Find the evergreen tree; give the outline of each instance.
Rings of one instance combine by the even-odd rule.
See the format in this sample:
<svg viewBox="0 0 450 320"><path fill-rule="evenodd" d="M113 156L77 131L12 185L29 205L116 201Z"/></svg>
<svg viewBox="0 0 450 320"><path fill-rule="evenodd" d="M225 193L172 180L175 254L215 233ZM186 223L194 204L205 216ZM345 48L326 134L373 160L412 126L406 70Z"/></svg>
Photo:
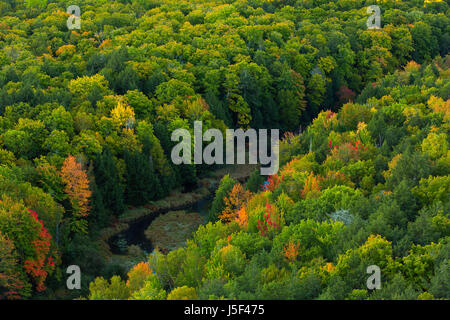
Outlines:
<svg viewBox="0 0 450 320"><path fill-rule="evenodd" d="M99 154L95 160L94 167L95 180L98 187L98 192L100 195L105 208L109 210L116 216L120 214L125 208L123 198L123 189L120 183L118 173L111 153L107 147L102 154Z"/></svg>
<svg viewBox="0 0 450 320"><path fill-rule="evenodd" d="M161 121L159 121L154 124L154 133L160 142L161 146L163 149L166 156L170 156L172 145L173 144L170 138L170 134L168 130L166 125Z"/></svg>
<svg viewBox="0 0 450 320"><path fill-rule="evenodd" d="M265 180L264 176L261 175L259 170L254 170L256 171L253 171L248 180L245 186L246 186L246 189L254 193L261 191L261 187L263 184Z"/></svg>
<svg viewBox="0 0 450 320"><path fill-rule="evenodd" d="M152 167L155 168L155 174L160 183L160 187L158 191L156 197L161 198L167 196L172 188L176 185L176 179L175 172L167 161L163 153L163 149L161 147L155 148L156 147L149 137L145 137L142 142L143 144L143 156L147 158ZM155 165L155 160L158 161L158 160L163 163L163 170L157 171L157 165ZM153 137L155 141L159 143L156 137Z"/></svg>
<svg viewBox="0 0 450 320"><path fill-rule="evenodd" d="M91 233L95 233L102 228L107 227L109 220L108 213L105 207L103 200L102 195L98 187L95 182L91 184L92 195L90 200L91 204L91 211L88 219Z"/></svg>
<svg viewBox="0 0 450 320"><path fill-rule="evenodd" d="M125 151L124 158L126 166L126 177L125 198L127 203L133 205L141 205L145 204L149 201L157 199L161 193L161 188L159 180L155 173L149 158L142 153Z"/></svg>
<svg viewBox="0 0 450 320"><path fill-rule="evenodd" d="M196 165L192 164L181 164L179 165L175 165L173 166L176 172L177 178L178 183L183 185L184 186L189 190L197 186L197 184Z"/></svg>

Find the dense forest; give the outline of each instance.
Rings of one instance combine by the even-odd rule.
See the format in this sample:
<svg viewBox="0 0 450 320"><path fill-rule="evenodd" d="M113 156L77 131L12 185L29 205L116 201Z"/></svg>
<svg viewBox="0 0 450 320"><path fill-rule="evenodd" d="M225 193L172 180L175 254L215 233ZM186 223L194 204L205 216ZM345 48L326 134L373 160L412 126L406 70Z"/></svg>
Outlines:
<svg viewBox="0 0 450 320"><path fill-rule="evenodd" d="M57 298L118 299L450 299L450 134L450 17L450 1L434 0L365 1L357 0L179 0L86 0L82 1L0 0L0 299ZM204 128L276 128L282 131L279 174L266 178L256 170L244 184L225 175L216 192L207 224L200 226L183 247L164 254L156 250L141 261L131 261L128 268L110 262L98 240L101 230L114 224L130 208L147 205L170 194L175 189L192 190L200 178L216 168L208 165L174 165L171 160L171 132L182 127L192 132L194 121L202 121ZM66 290L66 267L77 264L82 271L82 290ZM366 268L372 264L381 268L382 290L368 290ZM381 28L367 29L367 7L375 3L381 9ZM81 29L68 30L67 6L79 5L81 13Z"/></svg>

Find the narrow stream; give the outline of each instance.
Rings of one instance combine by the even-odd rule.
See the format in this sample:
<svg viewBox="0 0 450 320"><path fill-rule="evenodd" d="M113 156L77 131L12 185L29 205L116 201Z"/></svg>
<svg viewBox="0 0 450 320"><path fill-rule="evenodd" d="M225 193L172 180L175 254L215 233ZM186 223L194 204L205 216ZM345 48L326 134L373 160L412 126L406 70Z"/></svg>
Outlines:
<svg viewBox="0 0 450 320"><path fill-rule="evenodd" d="M156 218L161 214L165 214L171 210L161 210L130 223L128 229L110 238L108 243L113 254L126 254L127 246L136 245L146 252L151 253L154 249L150 240L146 238L145 233L146 230L154 220ZM210 207L214 197L214 192L207 197L198 201L192 205L178 209L180 210L184 210L188 213L195 212L200 214L204 218L205 224L207 220Z"/></svg>
<svg viewBox="0 0 450 320"><path fill-rule="evenodd" d="M211 193L206 197L190 205L181 207L162 210L150 214L130 223L128 229L112 237L108 241L112 254L125 255L127 252L127 247L131 245L137 245L148 254L149 253L153 252L154 248L150 240L145 236L145 232L156 218L162 214L165 214L170 211L184 210L187 213L196 213L203 217L204 223L208 222L208 217L211 205L215 195L216 188L218 187L219 181L213 183ZM251 167L246 176L238 179L243 185L251 174L252 170ZM195 190L196 185L185 188L184 192L189 193Z"/></svg>

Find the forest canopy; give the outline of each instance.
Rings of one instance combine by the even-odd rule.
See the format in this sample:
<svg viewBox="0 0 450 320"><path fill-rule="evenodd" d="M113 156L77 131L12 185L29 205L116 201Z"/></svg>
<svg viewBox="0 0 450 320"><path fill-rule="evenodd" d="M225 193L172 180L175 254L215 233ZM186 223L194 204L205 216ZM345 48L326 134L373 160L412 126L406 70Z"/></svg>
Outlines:
<svg viewBox="0 0 450 320"><path fill-rule="evenodd" d="M346 0L238 0L126 0L118 1L0 0L0 299L85 296L91 299L400 299L449 298L449 170L450 26L449 1L435 0L368 1ZM165 254L156 251L143 261L131 261L125 270L109 262L99 238L104 228L115 226L126 209L147 205L168 195L176 188L192 189L200 178L215 166L175 165L170 161L171 133L180 127L192 131L194 121L202 121L204 130L211 128L278 128L285 134L280 148L280 173L267 179L254 173L245 185L224 176L214 199L209 223L200 227L184 247ZM84 275L82 292L64 292L66 266L80 265ZM375 265L380 266L385 290L367 291L365 267ZM367 6L378 5L381 10L381 29L367 29ZM69 5L80 7L80 29L68 30Z"/></svg>

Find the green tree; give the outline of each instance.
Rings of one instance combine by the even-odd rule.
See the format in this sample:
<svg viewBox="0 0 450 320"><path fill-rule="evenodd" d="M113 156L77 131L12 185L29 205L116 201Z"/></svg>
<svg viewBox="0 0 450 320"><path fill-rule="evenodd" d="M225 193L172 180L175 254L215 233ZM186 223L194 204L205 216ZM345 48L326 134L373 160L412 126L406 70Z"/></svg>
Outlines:
<svg viewBox="0 0 450 320"><path fill-rule="evenodd" d="M130 291L123 280L118 276L113 276L110 281L110 283L102 277L96 278L89 286L90 293L89 296L89 300L127 300L130 296Z"/></svg>
<svg viewBox="0 0 450 320"><path fill-rule="evenodd" d="M135 152L132 153L125 151L124 158L126 166L126 185L124 195L126 202L133 205L142 205L158 198L161 192L161 187L158 178L155 173L152 165L147 157L141 153Z"/></svg>
<svg viewBox="0 0 450 320"><path fill-rule="evenodd" d="M212 203L211 208L209 214L209 221L216 221L219 215L225 207L224 199L232 189L237 182L237 181L231 178L228 174L221 179L218 189L216 191L214 199Z"/></svg>
<svg viewBox="0 0 450 320"><path fill-rule="evenodd" d="M119 177L115 162L109 148L106 148L102 154L98 154L94 162L94 166L95 182L97 186L97 190L100 195L102 202L106 209L108 209L112 215L118 216L125 210L124 201L124 191L119 179Z"/></svg>

